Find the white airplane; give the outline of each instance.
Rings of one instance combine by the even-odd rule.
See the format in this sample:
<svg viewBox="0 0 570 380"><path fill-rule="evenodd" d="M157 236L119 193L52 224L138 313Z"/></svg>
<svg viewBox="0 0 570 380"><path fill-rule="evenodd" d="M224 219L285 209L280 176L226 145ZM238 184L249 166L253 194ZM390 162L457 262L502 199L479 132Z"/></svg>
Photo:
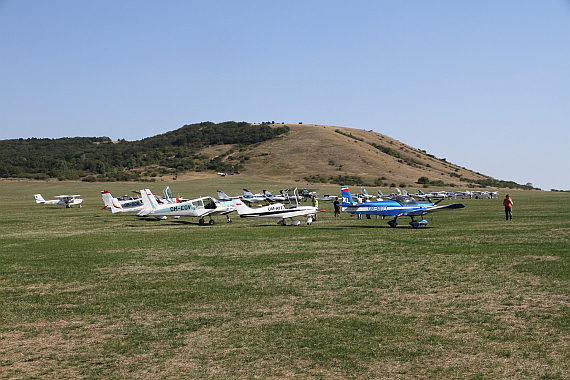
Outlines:
<svg viewBox="0 0 570 380"><path fill-rule="evenodd" d="M365 187L361 187L362 195L362 199L363 197L364 202L366 202L370 201L373 197L372 195L369 195Z"/></svg>
<svg viewBox="0 0 570 380"><path fill-rule="evenodd" d="M339 196L329 194L325 194L325 195L317 197L316 198L317 200L322 201L333 201Z"/></svg>
<svg viewBox="0 0 570 380"><path fill-rule="evenodd" d="M272 193L266 190L263 190L263 193L266 200L271 203L272 202L280 202L285 201L288 199L286 197L272 194Z"/></svg>
<svg viewBox="0 0 570 380"><path fill-rule="evenodd" d="M263 202L267 199L266 198L264 194L254 194L247 190L248 189L243 189L243 195L239 198L247 202L252 203L258 203Z"/></svg>
<svg viewBox="0 0 570 380"><path fill-rule="evenodd" d="M186 201L181 203L159 204L154 196L149 189L141 190L141 195L144 206L144 210L136 214L139 216L145 216L154 217L165 220L168 215L178 219L180 216L199 217L199 224L205 224L204 217L208 216L210 219L208 224L212 225L216 223L212 218L213 215L226 215L228 224L231 220L228 214L236 210L235 206L232 202L224 201L220 201L212 197L202 197Z"/></svg>
<svg viewBox="0 0 570 380"><path fill-rule="evenodd" d="M395 196L394 194L384 195L380 189L377 192L377 201L381 201L387 199L391 199Z"/></svg>
<svg viewBox="0 0 570 380"><path fill-rule="evenodd" d="M49 200L45 201L41 194L34 194L35 198L36 204L57 205L64 205L68 208L70 208L74 205L79 205L81 209L83 200L83 199L76 198L81 195L62 195L54 196L59 199Z"/></svg>
<svg viewBox="0 0 570 380"><path fill-rule="evenodd" d="M234 199L241 199L241 196L229 197L226 193L221 190L217 190L218 198L219 200L226 201L230 201Z"/></svg>
<svg viewBox="0 0 570 380"><path fill-rule="evenodd" d="M144 206L140 198L134 198L128 195L118 198L113 197L111 193L107 189L101 192L103 201L105 205L103 209L107 208L111 210L113 214L118 213L135 212L139 212L143 210Z"/></svg>
<svg viewBox="0 0 570 380"><path fill-rule="evenodd" d="M467 197L468 198L470 198L472 194L469 190L463 192L459 191L454 193L455 195L455 197L460 196L464 199Z"/></svg>
<svg viewBox="0 0 570 380"><path fill-rule="evenodd" d="M282 219L277 223L280 225L287 225L286 219L291 219L295 217L307 216L306 222L308 226L312 223L314 215L319 212L323 212L325 210L319 210L315 207L311 206L301 206L285 207L285 205L278 203L262 207L256 209L252 209L246 205L242 200L234 199L232 200L241 218L251 217L268 218L275 218ZM295 226L300 224L300 220L292 220L290 224Z"/></svg>
<svg viewBox="0 0 570 380"><path fill-rule="evenodd" d="M164 188L163 192L163 196L161 200L166 203L182 203L187 201L189 200L179 196L178 197L174 197L171 190L169 186L168 186ZM158 199L160 197L157 197L157 201Z"/></svg>
<svg viewBox="0 0 570 380"><path fill-rule="evenodd" d="M297 203L306 199L307 198L312 198L312 192L304 191L304 195L298 194L298 192L291 193L292 189L293 188L290 188L286 190L280 190L280 193L290 204L292 200L296 202Z"/></svg>

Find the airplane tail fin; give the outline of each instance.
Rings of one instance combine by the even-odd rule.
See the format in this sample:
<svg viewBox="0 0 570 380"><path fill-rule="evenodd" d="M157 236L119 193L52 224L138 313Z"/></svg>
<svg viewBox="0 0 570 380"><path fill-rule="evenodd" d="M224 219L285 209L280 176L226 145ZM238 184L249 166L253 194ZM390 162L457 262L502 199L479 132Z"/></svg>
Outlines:
<svg viewBox="0 0 570 380"><path fill-rule="evenodd" d="M143 203L144 207L144 211L149 212L157 208L158 206L158 202L157 202L155 197L150 190L151 189L145 189L141 190L141 199Z"/></svg>
<svg viewBox="0 0 570 380"><path fill-rule="evenodd" d="M218 199L223 200L231 200L229 196L228 196L221 190L217 190L218 198Z"/></svg>
<svg viewBox="0 0 570 380"><path fill-rule="evenodd" d="M111 207L113 195L107 190L105 190L101 192L103 201L105 206L104 205L103 209Z"/></svg>
<svg viewBox="0 0 570 380"><path fill-rule="evenodd" d="M235 206L237 211L240 216L249 214L253 212L253 210L245 204L242 200L238 199L234 199L232 200Z"/></svg>
<svg viewBox="0 0 570 380"><path fill-rule="evenodd" d="M368 193L365 187L361 187L362 194L366 195L367 197Z"/></svg>
<svg viewBox="0 0 570 380"><path fill-rule="evenodd" d="M346 186L342 186L341 188L342 202L342 206L344 207L351 206L354 202L352 198L351 194L348 187Z"/></svg>
<svg viewBox="0 0 570 380"><path fill-rule="evenodd" d="M113 214L125 212L125 211L116 198L115 198L111 196L110 199L110 204L109 206Z"/></svg>
<svg viewBox="0 0 570 380"><path fill-rule="evenodd" d="M38 204L42 203L45 203L45 201L41 194L36 194L34 195L36 203Z"/></svg>
<svg viewBox="0 0 570 380"><path fill-rule="evenodd" d="M252 197L254 196L251 192L246 189L243 189L244 194L243 192L243 194L246 196L250 196Z"/></svg>

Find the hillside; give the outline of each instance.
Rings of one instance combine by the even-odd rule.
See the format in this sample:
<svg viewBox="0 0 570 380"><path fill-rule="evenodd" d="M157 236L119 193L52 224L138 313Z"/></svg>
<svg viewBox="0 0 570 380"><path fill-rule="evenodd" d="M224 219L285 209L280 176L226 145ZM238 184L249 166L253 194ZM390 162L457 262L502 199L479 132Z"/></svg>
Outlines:
<svg viewBox="0 0 570 380"><path fill-rule="evenodd" d="M310 182L329 181L330 177L347 176L360 177L369 184L381 179L385 184L405 184L410 185L417 182L420 177L427 177L431 182L440 181L444 184L451 184L465 187L467 182L487 183L491 178L437 158L428 153L409 146L380 133L343 127L305 124L288 124L290 131L283 137L258 144L242 153L251 157L245 164L245 170L248 175L271 179L278 178L293 181L311 178ZM209 148L201 152L213 157L222 153L229 147Z"/></svg>
<svg viewBox="0 0 570 380"><path fill-rule="evenodd" d="M530 188L513 182L500 181L453 164L379 133L343 127L305 124L256 124L229 122L217 124L206 122L184 126L176 130L141 140L112 142L108 137L84 137L53 139L36 139L0 140L0 178L17 178L95 181L148 181L197 178L212 175L217 172L230 172L238 170L249 176L291 182L348 184L346 185L407 186L420 182L434 186L458 186L463 187L484 186Z"/></svg>

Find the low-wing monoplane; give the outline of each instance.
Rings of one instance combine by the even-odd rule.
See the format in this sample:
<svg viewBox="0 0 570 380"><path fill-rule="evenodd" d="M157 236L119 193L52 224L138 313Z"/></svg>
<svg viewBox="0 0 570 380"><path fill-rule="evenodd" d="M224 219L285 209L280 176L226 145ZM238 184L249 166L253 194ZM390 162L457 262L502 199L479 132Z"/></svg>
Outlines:
<svg viewBox="0 0 570 380"><path fill-rule="evenodd" d="M248 189L243 189L243 194L240 198L245 201L249 203L257 203L264 202L266 199L265 195L261 193L255 194L251 193Z"/></svg>
<svg viewBox="0 0 570 380"><path fill-rule="evenodd" d="M118 213L139 212L144 209L144 206L141 199L132 197L133 196L125 195L123 197L115 198L107 189L101 192L103 201L105 205L102 209L110 209L113 214Z"/></svg>
<svg viewBox="0 0 570 380"><path fill-rule="evenodd" d="M199 218L199 224L205 224L205 216L210 217L209 224L216 224L212 217L214 215L226 215L228 224L231 220L228 214L232 212L236 209L233 203L228 201L221 201L209 196L190 200L180 203L173 203L159 204L153 194L148 188L141 191L141 196L144 206L144 210L139 212L137 216L144 216L155 217L160 219L164 219L169 216L175 217L186 216Z"/></svg>
<svg viewBox="0 0 570 380"><path fill-rule="evenodd" d="M81 195L62 195L54 196L59 199L49 200L44 200L41 194L34 194L35 198L36 204L57 205L64 205L68 208L70 208L74 205L78 205L80 209L82 206L83 199L77 198Z"/></svg>
<svg viewBox="0 0 570 380"><path fill-rule="evenodd" d="M456 209L465 207L465 204L452 204L439 206L430 202L418 202L409 195L397 195L388 200L362 203L354 202L347 186L341 186L342 202L342 211L353 214L362 214L371 215L390 216L393 218L387 223L392 227L398 226L397 218L401 216L407 216L411 218L410 226L415 227L425 226L429 223L423 217L426 213L450 209ZM422 220L415 220L418 216Z"/></svg>
<svg viewBox="0 0 570 380"><path fill-rule="evenodd" d="M278 202L282 202L287 200L287 198L281 195L276 195L266 190L263 190L263 193L265 198L269 203Z"/></svg>
<svg viewBox="0 0 570 380"><path fill-rule="evenodd" d="M298 206L297 199L296 188L294 194L296 203L291 207L287 207L281 203L277 203L254 209L252 209L245 204L242 200L234 199L232 200L241 218L253 217L264 218L273 218L282 219L277 223L280 225L287 225L286 219L292 219L290 224L295 226L300 224L300 220L294 220L291 218L307 216L306 224L310 225L312 223L314 215L319 212L323 212L325 210L318 210L318 208L313 206Z"/></svg>
<svg viewBox="0 0 570 380"><path fill-rule="evenodd" d="M328 194L324 194L326 195L316 197L317 200L322 201L334 201L339 196Z"/></svg>

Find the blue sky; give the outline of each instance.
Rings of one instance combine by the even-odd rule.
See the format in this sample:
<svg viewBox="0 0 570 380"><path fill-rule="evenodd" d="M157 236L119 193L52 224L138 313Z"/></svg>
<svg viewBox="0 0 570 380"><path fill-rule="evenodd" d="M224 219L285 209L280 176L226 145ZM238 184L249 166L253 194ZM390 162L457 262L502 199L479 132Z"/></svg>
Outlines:
<svg viewBox="0 0 570 380"><path fill-rule="evenodd" d="M570 189L570 0L436 1L222 1L56 1L0 0L0 139L36 137L95 136L136 140L202 121L297 122L335 125L377 131L454 163L498 179L527 183L546 189Z"/></svg>

